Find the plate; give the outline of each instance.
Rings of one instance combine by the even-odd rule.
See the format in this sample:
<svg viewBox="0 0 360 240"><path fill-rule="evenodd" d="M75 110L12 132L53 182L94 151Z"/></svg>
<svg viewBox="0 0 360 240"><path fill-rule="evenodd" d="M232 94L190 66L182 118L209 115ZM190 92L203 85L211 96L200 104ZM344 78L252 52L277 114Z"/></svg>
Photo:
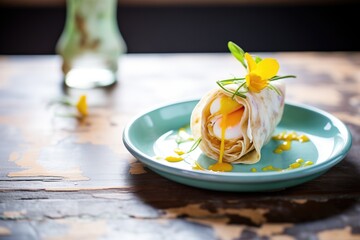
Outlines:
<svg viewBox="0 0 360 240"><path fill-rule="evenodd" d="M299 134L305 134L311 141L301 143L294 141L290 150L278 155L273 151L280 142L272 139L261 149L262 157L258 163L249 165L241 164L235 164L232 172L215 172L206 169L216 161L202 154L199 147L183 160L178 162L168 162L164 158L169 150L173 151L176 144L175 139L179 134L179 128L182 134L190 133L189 124L191 112L199 100L191 100L166 105L146 112L136 117L125 126L123 133L123 142L130 153L149 168L160 175L164 177L179 183L199 188L223 191L250 192L263 191L276 191L304 183L321 175L338 163L345 157L351 146L351 134L344 123L329 113L314 107L296 103L286 102L282 119L276 128L274 134L285 132L295 132ZM301 164L299 168L289 169L289 166L301 157L305 162L309 161L310 165ZM185 142L183 148L192 146L192 142Z"/></svg>

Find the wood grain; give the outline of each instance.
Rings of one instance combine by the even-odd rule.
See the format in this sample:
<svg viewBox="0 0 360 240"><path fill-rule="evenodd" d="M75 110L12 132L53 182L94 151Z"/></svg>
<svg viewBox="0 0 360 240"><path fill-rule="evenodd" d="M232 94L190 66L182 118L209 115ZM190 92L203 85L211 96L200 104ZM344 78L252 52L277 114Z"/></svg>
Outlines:
<svg viewBox="0 0 360 240"><path fill-rule="evenodd" d="M2 56L0 60L0 239L9 239L179 239L335 239L360 239L360 148L360 53L337 52L333 53L317 52L257 54L275 57L280 61L282 74L295 74L298 78L288 80L286 100L313 105L333 114L346 123L352 133L353 145L347 156L337 165L321 176L307 183L281 191L256 193L237 193L210 191L182 185L163 178L142 165L122 145L122 131L127 122L136 115L149 109L166 103L199 98L207 91L215 86L215 81L240 74L242 70L237 62L228 54L129 54L119 60L120 68L118 83L111 88L87 90L66 89L62 83L60 59L56 56ZM49 107L49 102L65 97L74 101L82 94L87 94L90 107L90 116L82 121L76 119L54 116L54 107Z"/></svg>

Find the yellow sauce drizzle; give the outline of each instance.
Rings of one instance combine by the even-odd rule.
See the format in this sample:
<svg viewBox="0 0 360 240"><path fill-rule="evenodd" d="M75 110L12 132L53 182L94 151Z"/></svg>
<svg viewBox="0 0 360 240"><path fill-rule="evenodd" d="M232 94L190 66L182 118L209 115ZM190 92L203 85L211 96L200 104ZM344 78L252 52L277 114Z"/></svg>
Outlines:
<svg viewBox="0 0 360 240"><path fill-rule="evenodd" d="M284 151L287 151L291 149L291 141L285 140L287 141L285 141L274 150L274 153L280 154Z"/></svg>
<svg viewBox="0 0 360 240"><path fill-rule="evenodd" d="M193 170L206 170L196 161L194 161L194 165L192 167Z"/></svg>
<svg viewBox="0 0 360 240"><path fill-rule="evenodd" d="M301 142L301 143L310 141L308 137L305 135L299 135L295 132L294 132L287 134L286 132L282 132L284 133L281 133L272 137L273 140L280 140L284 141L283 143L276 147L273 152L277 154L281 154L283 151L287 151L291 149L291 142L293 141L297 141Z"/></svg>
<svg viewBox="0 0 360 240"><path fill-rule="evenodd" d="M300 159L297 159L294 163L290 164L288 170L289 168L289 170L298 168L303 167L309 166L313 164L313 162L311 161L306 161L304 164L304 160L302 158L298 158Z"/></svg>
<svg viewBox="0 0 360 240"><path fill-rule="evenodd" d="M313 165L313 162L311 161L306 161L304 164L304 166L308 166Z"/></svg>
<svg viewBox="0 0 360 240"><path fill-rule="evenodd" d="M233 167L231 164L223 162L223 158L225 146L225 135L227 124L227 120L228 114L229 114L239 107L239 104L235 101L228 97L222 97L220 101L220 114L222 114L222 118L220 126L221 126L221 137L220 150L218 162L210 166L209 165L209 170L216 171L221 171L223 172L232 171Z"/></svg>
<svg viewBox="0 0 360 240"><path fill-rule="evenodd" d="M301 167L301 164L297 162L295 162L289 165L290 170L291 169L295 169Z"/></svg>
<svg viewBox="0 0 360 240"><path fill-rule="evenodd" d="M294 163L291 163L287 169L283 169L274 167L270 165L262 168L262 171L283 171L295 169L302 167L304 167L308 166L313 165L313 162L311 161L306 161L304 164L304 160L302 158L298 158ZM255 168L252 168L251 171L254 172L253 169ZM256 172L256 169L255 170Z"/></svg>
<svg viewBox="0 0 360 240"><path fill-rule="evenodd" d="M165 160L171 162L178 162L183 160L184 158L180 156L169 156L165 157Z"/></svg>
<svg viewBox="0 0 360 240"><path fill-rule="evenodd" d="M305 162L304 161L302 158L300 158L296 160L296 162L301 164Z"/></svg>
<svg viewBox="0 0 360 240"><path fill-rule="evenodd" d="M186 152L184 151L183 150L179 148L175 148L174 151L175 153L179 155L182 155Z"/></svg>
<svg viewBox="0 0 360 240"><path fill-rule="evenodd" d="M219 171L224 172L232 171L233 167L231 164L223 162L217 162L217 163L210 166L209 165L209 170L215 171Z"/></svg>
<svg viewBox="0 0 360 240"><path fill-rule="evenodd" d="M297 138L299 142L307 142L311 140L305 135L301 135Z"/></svg>
<svg viewBox="0 0 360 240"><path fill-rule="evenodd" d="M176 155L171 155L164 158L166 161L171 162L178 162L184 160L184 159L181 155L185 154L185 152L179 148L176 148L173 150Z"/></svg>
<svg viewBox="0 0 360 240"><path fill-rule="evenodd" d="M184 142L193 141L194 139L192 135L191 135L187 132L185 127L182 127L178 129L176 142L179 144L180 144Z"/></svg>
<svg viewBox="0 0 360 240"><path fill-rule="evenodd" d="M251 172L257 172L257 169L255 168L251 168Z"/></svg>
<svg viewBox="0 0 360 240"><path fill-rule="evenodd" d="M263 166L262 171L281 171L284 169L274 167L271 165L265 167L264 168Z"/></svg>

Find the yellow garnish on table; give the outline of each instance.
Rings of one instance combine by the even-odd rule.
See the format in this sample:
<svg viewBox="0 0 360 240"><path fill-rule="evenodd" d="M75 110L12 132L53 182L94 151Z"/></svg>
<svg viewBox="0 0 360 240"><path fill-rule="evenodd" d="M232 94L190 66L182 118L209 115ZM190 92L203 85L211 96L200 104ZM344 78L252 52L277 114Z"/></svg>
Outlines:
<svg viewBox="0 0 360 240"><path fill-rule="evenodd" d="M55 111L54 112L56 117L70 117L75 118L82 119L88 116L89 114L88 108L87 99L86 95L81 95L76 102L66 97L61 98L57 100L53 100L48 104L55 107Z"/></svg>
<svg viewBox="0 0 360 240"><path fill-rule="evenodd" d="M76 105L76 107L80 115L84 117L88 115L88 106L87 104L86 95L81 95Z"/></svg>
<svg viewBox="0 0 360 240"><path fill-rule="evenodd" d="M277 60L273 58L265 58L263 59L257 56L253 56L249 53L245 51L232 41L228 41L228 48L231 53L243 66L247 71L246 77L235 77L230 79L226 79L217 81L217 85L225 91L233 94L233 97L238 96L246 98L246 92L260 93L263 89L267 88L271 89L275 91L279 94L282 93L270 82L286 78L293 78L297 77L293 75L277 76L280 66ZM226 86L231 84L235 84L239 87L234 91L229 89Z"/></svg>

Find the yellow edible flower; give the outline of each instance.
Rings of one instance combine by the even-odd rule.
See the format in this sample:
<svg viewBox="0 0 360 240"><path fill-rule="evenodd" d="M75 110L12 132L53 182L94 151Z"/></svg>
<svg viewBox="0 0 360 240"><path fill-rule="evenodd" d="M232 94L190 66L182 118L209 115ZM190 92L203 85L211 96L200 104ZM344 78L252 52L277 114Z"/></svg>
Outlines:
<svg viewBox="0 0 360 240"><path fill-rule="evenodd" d="M279 69L279 64L276 59L270 58L266 58L257 63L255 61L252 56L248 53L245 53L245 58L247 62L248 69L248 73L246 76L246 85L250 91L258 93L268 86L269 84L269 79L270 79L276 75Z"/></svg>
<svg viewBox="0 0 360 240"><path fill-rule="evenodd" d="M88 107L86 99L86 95L81 95L76 105L76 107L78 111L81 115L82 116L84 117L88 115Z"/></svg>
<svg viewBox="0 0 360 240"><path fill-rule="evenodd" d="M279 64L276 59L270 58L261 59L260 57L253 58L250 54L246 52L233 42L229 41L228 43L228 47L231 53L243 66L243 67L249 71L245 77L236 77L229 79L220 80L216 82L220 88L221 88L226 92L231 93L233 97L238 96L246 99L246 93L249 92L260 93L264 88L268 88L274 91L281 96L281 91L274 85L272 85L272 82L282 79L289 78L294 78L297 76L293 75L278 76L277 73L279 70ZM225 87L230 84L238 85L236 91Z"/></svg>

